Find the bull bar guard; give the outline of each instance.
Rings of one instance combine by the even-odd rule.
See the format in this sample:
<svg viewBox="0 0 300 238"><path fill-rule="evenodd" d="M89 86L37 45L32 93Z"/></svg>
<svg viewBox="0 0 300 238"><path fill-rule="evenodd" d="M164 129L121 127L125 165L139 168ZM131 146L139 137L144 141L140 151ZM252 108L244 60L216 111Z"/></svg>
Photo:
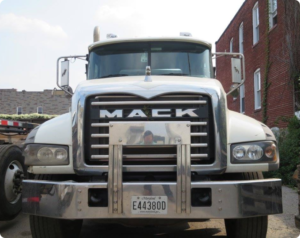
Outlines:
<svg viewBox="0 0 300 238"><path fill-rule="evenodd" d="M72 181L55 182L49 181L23 180L23 212L34 215L65 219L105 219L116 218L120 219L135 218L178 219L238 218L268 215L282 213L281 179L275 179L240 181L191 181L191 172L194 168L191 164L191 149L190 122L111 122L109 134L109 153L108 182L90 182L80 183ZM151 131L164 137L165 145L175 146L177 152L175 169L177 173L176 182L124 182L122 177L125 170L123 163L123 146L141 146L146 145L139 140L145 131ZM132 212L132 197L144 197L142 196L163 197L167 200L166 211L162 214L136 214ZM89 202L89 193L91 189L104 189L107 196L107 206L92 206ZM193 206L192 189L208 189L210 193L210 203L202 206ZM148 167L144 166L146 172ZM152 145L156 147L161 145Z"/></svg>

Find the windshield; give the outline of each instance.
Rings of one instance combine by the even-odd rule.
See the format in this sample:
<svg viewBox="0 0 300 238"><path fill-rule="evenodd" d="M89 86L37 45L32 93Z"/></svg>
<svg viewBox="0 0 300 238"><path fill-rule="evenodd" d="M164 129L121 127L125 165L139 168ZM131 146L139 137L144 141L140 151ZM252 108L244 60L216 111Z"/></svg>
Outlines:
<svg viewBox="0 0 300 238"><path fill-rule="evenodd" d="M95 49L90 53L89 60L88 79L93 79L113 77L124 76L130 76L145 75L146 66L151 66L151 75L180 75L204 78L212 78L210 50L209 48L199 44L179 42L135 42L133 43L123 43L106 45Z"/></svg>

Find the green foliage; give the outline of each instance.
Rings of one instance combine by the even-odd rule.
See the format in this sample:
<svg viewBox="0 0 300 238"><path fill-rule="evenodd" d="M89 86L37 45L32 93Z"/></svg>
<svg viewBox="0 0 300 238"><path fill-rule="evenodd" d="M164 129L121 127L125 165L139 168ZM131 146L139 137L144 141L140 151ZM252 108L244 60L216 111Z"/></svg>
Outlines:
<svg viewBox="0 0 300 238"><path fill-rule="evenodd" d="M289 119L285 118L281 119L288 122L288 126L287 130L283 130L280 134L278 143L280 156L280 168L276 171L272 171L265 173L265 177L281 178L284 184L289 185L296 186L296 181L292 177L294 172L297 168L297 165L300 164L300 120L298 120L296 116Z"/></svg>
<svg viewBox="0 0 300 238"><path fill-rule="evenodd" d="M270 0L268 0L267 14L266 15L267 21L266 19L267 25L266 35L265 44L265 59L266 57L265 72L263 82L264 87L263 88L263 94L262 107L263 117L262 121L266 124L268 119L267 110L268 103L267 105L268 90L270 86L271 83L269 83L269 73L271 64L270 61L270 43L269 32L270 28L269 21L268 16L269 18L270 4Z"/></svg>
<svg viewBox="0 0 300 238"><path fill-rule="evenodd" d="M33 113L31 114L19 114L21 115L15 114L11 114L13 115L7 114L0 114L0 119L12 120L16 120L16 121L20 120L25 121L23 120L28 120L41 119L46 120L54 118L58 116L59 115L53 115L43 114Z"/></svg>

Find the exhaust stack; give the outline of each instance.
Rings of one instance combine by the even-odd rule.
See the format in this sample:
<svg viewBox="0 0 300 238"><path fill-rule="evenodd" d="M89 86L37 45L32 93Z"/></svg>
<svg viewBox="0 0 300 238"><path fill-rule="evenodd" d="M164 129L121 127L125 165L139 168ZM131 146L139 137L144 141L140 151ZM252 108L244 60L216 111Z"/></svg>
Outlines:
<svg viewBox="0 0 300 238"><path fill-rule="evenodd" d="M100 41L100 27L98 26L97 25L94 29L94 37L93 35L94 39L94 42Z"/></svg>

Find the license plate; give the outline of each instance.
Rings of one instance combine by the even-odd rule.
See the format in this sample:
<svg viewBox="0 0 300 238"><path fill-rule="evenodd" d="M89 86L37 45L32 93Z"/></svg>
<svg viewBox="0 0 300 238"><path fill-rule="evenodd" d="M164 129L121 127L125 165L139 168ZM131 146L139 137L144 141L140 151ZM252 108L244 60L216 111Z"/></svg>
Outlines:
<svg viewBox="0 0 300 238"><path fill-rule="evenodd" d="M167 203L168 201L167 196L132 196L131 203L131 213L134 214L167 214Z"/></svg>

